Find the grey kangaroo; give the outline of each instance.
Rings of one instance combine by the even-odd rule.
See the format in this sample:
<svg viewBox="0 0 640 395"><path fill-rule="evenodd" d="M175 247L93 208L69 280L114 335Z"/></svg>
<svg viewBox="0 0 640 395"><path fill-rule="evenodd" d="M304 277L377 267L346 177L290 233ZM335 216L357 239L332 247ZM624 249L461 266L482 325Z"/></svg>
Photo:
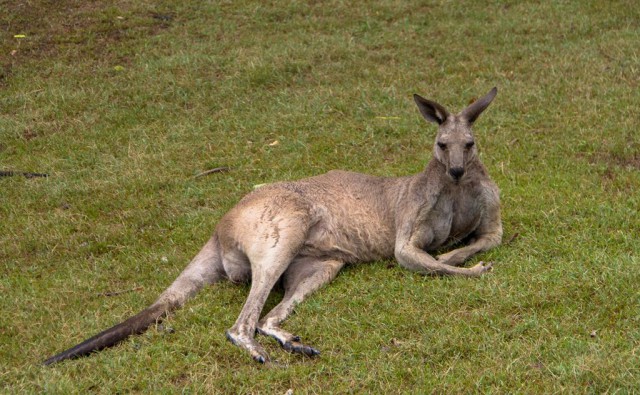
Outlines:
<svg viewBox="0 0 640 395"><path fill-rule="evenodd" d="M134 316L45 361L46 365L81 356L112 346L160 321L170 312L178 308L204 286L227 279L235 283L251 281L250 292L237 320L225 334L232 343L248 351L254 360L263 363L270 361L266 351L255 339L256 333L272 337L287 351L310 356L318 355L319 351L301 342L300 338L282 329L281 324L303 299L333 279L345 264L395 257L400 265L410 270L426 274L447 274L477 277L491 269L492 264L481 262L469 268L460 267L470 256L499 245L502 238L499 192L478 157L471 126L495 97L498 89L494 88L455 116L436 102L414 95L415 101L424 119L439 124L432 158L424 170L416 175L400 177L378 177L346 171L331 171L326 174L290 182L279 182L261 187L248 194L220 220L211 238L178 277L151 306ZM280 279L284 290L283 300L260 320L261 312L269 294ZM448 246L459 247L436 257L426 253Z"/></svg>

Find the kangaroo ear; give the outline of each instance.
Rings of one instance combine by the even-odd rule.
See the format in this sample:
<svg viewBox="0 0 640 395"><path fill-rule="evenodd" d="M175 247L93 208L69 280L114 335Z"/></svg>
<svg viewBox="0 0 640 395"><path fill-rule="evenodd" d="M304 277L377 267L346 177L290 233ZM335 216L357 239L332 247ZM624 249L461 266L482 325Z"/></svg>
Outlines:
<svg viewBox="0 0 640 395"><path fill-rule="evenodd" d="M426 120L430 122L435 122L441 124L446 120L449 115L448 111L444 107L437 103L426 99L414 93L414 99L421 113Z"/></svg>
<svg viewBox="0 0 640 395"><path fill-rule="evenodd" d="M461 116L465 118L469 123L473 123L478 117L489 105L497 94L497 89L495 86L490 92L470 105L465 109L461 112Z"/></svg>

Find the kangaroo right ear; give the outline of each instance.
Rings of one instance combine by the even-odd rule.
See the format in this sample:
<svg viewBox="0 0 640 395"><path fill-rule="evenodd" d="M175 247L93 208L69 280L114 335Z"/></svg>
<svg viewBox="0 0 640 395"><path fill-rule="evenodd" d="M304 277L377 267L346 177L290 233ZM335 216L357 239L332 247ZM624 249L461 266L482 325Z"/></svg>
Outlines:
<svg viewBox="0 0 640 395"><path fill-rule="evenodd" d="M497 93L497 89L495 86L491 91L484 96L473 103L468 107L461 112L461 115L467 119L469 123L473 123L478 117L489 105L495 97Z"/></svg>
<svg viewBox="0 0 640 395"><path fill-rule="evenodd" d="M437 103L424 98L414 93L414 99L421 113L426 120L430 122L435 122L439 124L444 123L449 115L448 111L444 107Z"/></svg>

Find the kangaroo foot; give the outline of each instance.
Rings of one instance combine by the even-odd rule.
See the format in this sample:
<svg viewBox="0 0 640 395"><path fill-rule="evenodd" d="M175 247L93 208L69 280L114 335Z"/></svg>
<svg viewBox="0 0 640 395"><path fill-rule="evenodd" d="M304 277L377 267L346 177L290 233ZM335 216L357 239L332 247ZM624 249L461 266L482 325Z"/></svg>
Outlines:
<svg viewBox="0 0 640 395"><path fill-rule="evenodd" d="M262 327L257 330L260 334L271 337L277 340L280 345L288 352L301 354L312 357L320 354L320 351L310 346L304 344L300 341L300 337L291 334L278 328L268 328Z"/></svg>
<svg viewBox="0 0 640 395"><path fill-rule="evenodd" d="M235 345L243 348L248 351L254 360L258 362L263 364L269 362L270 358L264 349L253 337L240 334L234 333L230 330L226 331L226 336L229 341Z"/></svg>
<svg viewBox="0 0 640 395"><path fill-rule="evenodd" d="M297 353L312 357L320 354L320 351L310 346L304 344L299 341L300 339L299 337L295 336L293 340L287 341L283 343L280 343L283 348L288 352Z"/></svg>

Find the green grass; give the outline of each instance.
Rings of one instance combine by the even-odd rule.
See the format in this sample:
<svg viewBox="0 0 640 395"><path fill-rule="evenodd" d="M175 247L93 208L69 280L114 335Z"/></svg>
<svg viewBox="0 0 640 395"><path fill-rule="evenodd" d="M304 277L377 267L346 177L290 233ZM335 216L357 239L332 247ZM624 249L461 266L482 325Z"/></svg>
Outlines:
<svg viewBox="0 0 640 395"><path fill-rule="evenodd" d="M3 393L284 393L291 388L296 393L630 393L640 389L640 240L639 48L640 6L634 1L474 2L434 1L421 4L389 0L369 3L323 2L85 2L2 3L0 17L0 169L50 173L49 179L0 178L0 384ZM497 84L499 95L477 124L476 134L485 164L501 189L506 244L475 259L496 261L494 273L479 280L423 277L401 269L391 261L347 267L335 281L300 305L284 326L323 352L316 360L288 354L270 340L261 338L276 363L261 367L223 337L241 309L249 287L224 284L205 290L165 323L176 331L153 330L91 357L44 368L41 360L135 313L154 300L205 242L222 214L256 184L304 177L339 168L389 176L419 172L430 158L435 128L421 120L410 96L416 92L456 110ZM228 165L233 171L194 178L200 171Z"/></svg>

